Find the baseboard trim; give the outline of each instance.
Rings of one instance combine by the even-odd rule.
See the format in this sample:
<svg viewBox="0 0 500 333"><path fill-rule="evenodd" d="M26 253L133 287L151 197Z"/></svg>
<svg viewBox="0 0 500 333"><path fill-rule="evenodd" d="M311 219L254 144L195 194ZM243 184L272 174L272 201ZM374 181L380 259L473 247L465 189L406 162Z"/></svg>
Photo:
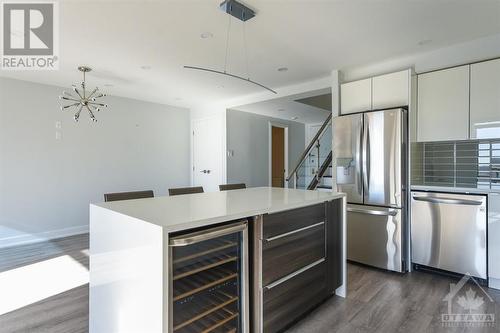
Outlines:
<svg viewBox="0 0 500 333"><path fill-rule="evenodd" d="M488 287L491 288L500 290L500 279L490 277L489 279L489 283Z"/></svg>
<svg viewBox="0 0 500 333"><path fill-rule="evenodd" d="M28 244L47 241L54 239L76 235L90 232L89 231L89 225L81 225L83 226L78 226L48 231L37 233L17 235L12 237L0 238L0 248L4 248L8 247Z"/></svg>

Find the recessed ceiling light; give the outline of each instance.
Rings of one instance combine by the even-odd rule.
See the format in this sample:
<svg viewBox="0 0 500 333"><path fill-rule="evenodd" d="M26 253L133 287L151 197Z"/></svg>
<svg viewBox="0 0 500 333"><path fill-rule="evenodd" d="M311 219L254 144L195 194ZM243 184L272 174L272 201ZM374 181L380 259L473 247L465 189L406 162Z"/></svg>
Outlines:
<svg viewBox="0 0 500 333"><path fill-rule="evenodd" d="M150 70L151 68L151 66L147 65L143 65L139 67L143 70Z"/></svg>
<svg viewBox="0 0 500 333"><path fill-rule="evenodd" d="M431 43L433 41L430 39L424 39L426 40L422 40L418 42L418 45L421 46Z"/></svg>
<svg viewBox="0 0 500 333"><path fill-rule="evenodd" d="M210 32L205 32L200 34L200 38L205 39L212 38L213 36L214 35Z"/></svg>
<svg viewBox="0 0 500 333"><path fill-rule="evenodd" d="M281 67L276 70L280 72L284 72L288 71L288 68L287 67Z"/></svg>
<svg viewBox="0 0 500 333"><path fill-rule="evenodd" d="M281 112L286 110L284 108L280 108L276 110L279 111Z"/></svg>
<svg viewBox="0 0 500 333"><path fill-rule="evenodd" d="M290 119L295 120L296 120L300 117L295 116Z"/></svg>
<svg viewBox="0 0 500 333"><path fill-rule="evenodd" d="M182 100L182 98L178 97L176 97L175 100L178 101Z"/></svg>

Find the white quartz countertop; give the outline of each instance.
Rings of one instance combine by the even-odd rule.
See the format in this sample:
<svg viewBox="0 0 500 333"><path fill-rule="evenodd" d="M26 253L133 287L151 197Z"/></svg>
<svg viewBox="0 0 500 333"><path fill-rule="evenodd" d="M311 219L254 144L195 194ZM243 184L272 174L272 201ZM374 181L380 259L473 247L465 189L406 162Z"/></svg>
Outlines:
<svg viewBox="0 0 500 333"><path fill-rule="evenodd" d="M119 201L95 204L90 205L103 208L163 227L169 232L173 232L238 219L268 213L274 213L287 210L304 207L344 197L345 193L264 187L246 189L174 196L169 196L132 200Z"/></svg>

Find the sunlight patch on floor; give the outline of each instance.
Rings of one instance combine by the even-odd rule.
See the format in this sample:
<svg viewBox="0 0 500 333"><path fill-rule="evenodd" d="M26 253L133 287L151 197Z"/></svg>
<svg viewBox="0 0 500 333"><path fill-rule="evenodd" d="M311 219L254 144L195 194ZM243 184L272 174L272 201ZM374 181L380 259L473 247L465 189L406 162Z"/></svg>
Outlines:
<svg viewBox="0 0 500 333"><path fill-rule="evenodd" d="M61 293L85 284L89 282L89 273L87 269L68 255L58 257L6 271L0 273L0 315L4 314L47 298Z"/></svg>

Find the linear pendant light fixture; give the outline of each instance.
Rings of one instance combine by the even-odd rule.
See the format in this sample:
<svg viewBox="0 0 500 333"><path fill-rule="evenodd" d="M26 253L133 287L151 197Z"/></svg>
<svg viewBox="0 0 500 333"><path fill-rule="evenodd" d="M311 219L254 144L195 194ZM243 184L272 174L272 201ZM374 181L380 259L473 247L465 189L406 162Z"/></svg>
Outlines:
<svg viewBox="0 0 500 333"><path fill-rule="evenodd" d="M220 4L220 9L230 15L228 25L226 44L226 51L224 69L223 71L207 68L196 66L189 66L185 65L184 68L188 69L208 72L231 77L253 84L269 91L277 95L276 91L264 85L250 79L249 77L245 78L241 76L227 72L227 65L229 46L229 39L231 24L231 16L232 16L244 22L252 18L256 15L254 11L241 3L240 3L235 0L226 0ZM245 52L246 68L247 76L249 76L248 65L248 61L246 39L245 25L243 25L243 36Z"/></svg>

